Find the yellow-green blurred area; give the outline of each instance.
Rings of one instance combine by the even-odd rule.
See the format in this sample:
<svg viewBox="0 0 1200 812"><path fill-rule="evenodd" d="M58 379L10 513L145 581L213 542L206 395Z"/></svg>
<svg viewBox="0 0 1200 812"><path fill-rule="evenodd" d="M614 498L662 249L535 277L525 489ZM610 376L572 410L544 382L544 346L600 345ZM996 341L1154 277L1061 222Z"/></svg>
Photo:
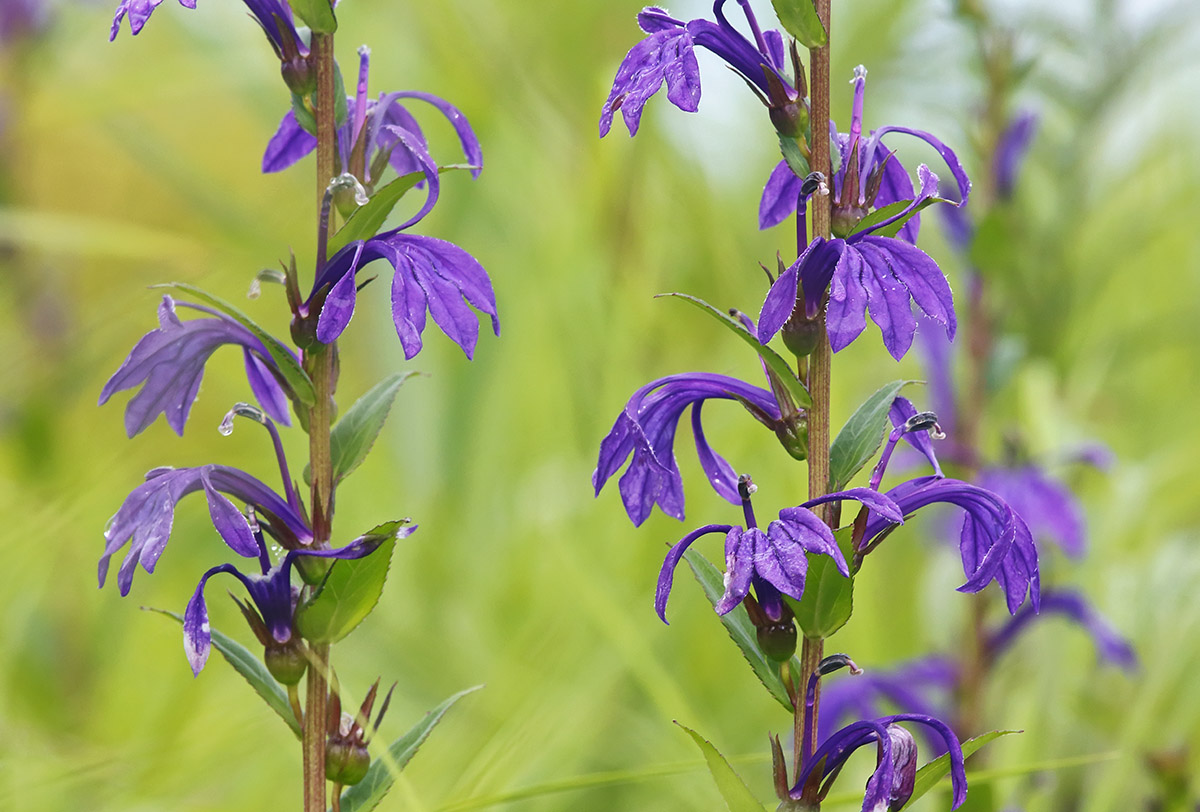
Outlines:
<svg viewBox="0 0 1200 812"><path fill-rule="evenodd" d="M365 290L341 343L341 409L389 372L414 370L370 459L339 489L334 542L345 542L381 522L411 515L421 529L397 547L381 605L333 655L346 694L360 698L374 678L399 682L379 742L392 740L451 693L484 683L445 717L380 808L390 810L712 810L725 808L696 748L673 719L701 732L732 760L764 803L771 799L767 732L787 735L791 720L754 679L685 567L678 572L667 627L652 612L653 583L668 545L699 524L739 520L706 485L688 440L680 445L689 519L629 524L613 482L595 499L590 480L599 442L632 391L658 376L701 369L759 381L755 355L695 309L653 295L675 290L757 314L777 251L795 256L789 228L757 231L758 194L778 155L767 117L716 59L702 59L704 99L696 116L653 98L635 140L619 124L601 141L598 114L621 56L639 37L636 0L550 3L527 0L342 0L337 52L348 74L360 42L372 46L371 92L417 88L446 97L466 112L485 150L483 176L445 175L440 203L417 230L462 245L488 268L498 296L503 335L484 334L472 363L430 323L421 355L406 363L388 315L388 267ZM202 0L194 12L166 0L140 35L106 42L114 2L57 4L52 28L8 53L4 67L0 295L0 808L18 810L270 810L300 807L299 747L289 732L218 655L193 680L176 624L139 606L182 610L203 570L230 559L197 495L180 503L171 541L154 574L138 571L129 597L95 582L105 523L149 468L220 462L277 481L268 438L247 422L226 438L216 428L230 405L250 395L235 351L216 353L182 439L160 421L130 441L121 426L127 393L98 409L100 387L156 319L156 282L189 281L233 302L286 338L283 289L244 299L254 274L295 254L310 280L316 214L313 158L280 175L260 175L261 152L289 104L274 55L237 0ZM1078 562L1043 544L1045 582L1079 587L1137 648L1142 668L1132 675L1099 663L1088 638L1062 619L1036 626L1000 663L983 701L991 727L1025 730L993 744L971 797L1030 810L1142 810L1180 802L1200 764L1200 419L1200 283L1197 29L1190 5L996 3L1028 71L1011 108L1039 110L1043 121L1009 213L1024 229L996 246L995 326L1016 360L982 418L990 454L1014 431L1040 459L1057 460L1089 440L1108 444L1117 459L1110 471L1053 467L1080 495L1088 517L1089 555ZM865 125L902 124L935 131L985 176L975 143L983 87L971 33L946 3L848 0L834 3L833 114L846 129L853 65L869 66ZM848 652L865 669L881 669L932 651L961 652L970 612L955 551L917 521L872 554L857 584L854 619L825 649ZM806 475L737 405L716 403L704 411L712 445L758 482L760 516L803 501ZM916 353L895 365L873 327L834 360L835 428L882 382L923 376ZM249 632L217 578L208 591L213 624L250 646ZM964 269L928 214L923 242L961 293ZM421 115L440 162L459 161L450 126ZM836 791L857 791L874 758L864 750ZM294 470L302 468L307 438L296 427L284 433ZM705 2L671 5L684 18L708 14ZM933 793L918 808L948 809L948 795ZM937 156L905 146L909 166ZM1087 762L1035 772L1028 765ZM719 540L700 548L719 560Z"/></svg>

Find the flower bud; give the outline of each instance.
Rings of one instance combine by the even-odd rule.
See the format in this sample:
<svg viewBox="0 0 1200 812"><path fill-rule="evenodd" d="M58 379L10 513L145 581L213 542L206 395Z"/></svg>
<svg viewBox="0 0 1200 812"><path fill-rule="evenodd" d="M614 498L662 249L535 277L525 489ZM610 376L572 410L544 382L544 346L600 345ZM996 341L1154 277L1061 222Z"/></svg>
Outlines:
<svg viewBox="0 0 1200 812"><path fill-rule="evenodd" d="M320 584L326 575L333 563L331 559L311 556L302 556L295 559L295 566L305 583L312 586Z"/></svg>
<svg viewBox="0 0 1200 812"><path fill-rule="evenodd" d="M789 423L782 423L774 428L778 439L790 456L799 461L806 460L808 455L808 428L806 419L802 414Z"/></svg>
<svg viewBox="0 0 1200 812"><path fill-rule="evenodd" d="M770 660L776 663L781 663L790 659L796 651L797 641L797 631L794 623L790 617L780 622L756 627L757 642L764 655Z"/></svg>
<svg viewBox="0 0 1200 812"><path fill-rule="evenodd" d="M370 757L365 744L352 742L336 737L331 737L326 746L325 773L328 780L346 786L357 784L364 778L370 765Z"/></svg>
<svg viewBox="0 0 1200 812"><path fill-rule="evenodd" d="M264 657L264 662L271 675L281 684L289 686L298 684L305 673L307 668L307 659L298 638L293 637L289 642L281 645L270 645L265 648Z"/></svg>
<svg viewBox="0 0 1200 812"><path fill-rule="evenodd" d="M899 726L892 725L887 728L890 737L893 769L889 808L890 812L895 812L903 807L913 795L917 768L917 745L912 735Z"/></svg>
<svg viewBox="0 0 1200 812"><path fill-rule="evenodd" d="M866 216L868 212L865 208L855 205L834 205L831 214L831 231L835 237L844 238L849 235L853 230Z"/></svg>

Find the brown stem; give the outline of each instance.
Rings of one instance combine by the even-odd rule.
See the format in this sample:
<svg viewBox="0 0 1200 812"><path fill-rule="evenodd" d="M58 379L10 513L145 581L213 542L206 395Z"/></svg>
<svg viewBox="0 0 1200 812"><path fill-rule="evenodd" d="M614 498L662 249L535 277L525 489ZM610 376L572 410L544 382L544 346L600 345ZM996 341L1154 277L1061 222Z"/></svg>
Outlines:
<svg viewBox="0 0 1200 812"><path fill-rule="evenodd" d="M831 352L823 314L817 327L818 342L809 360L808 385L812 404L808 411L809 452L808 465L808 498L813 499L826 494L829 488ZM830 58L828 45L810 50L810 76L812 141L810 167L831 179L829 126L830 94ZM797 691L800 701L796 702L794 722L794 772L799 777L804 756L802 743L807 739L815 744L819 708L820 688L818 683L811 712L803 700L809 680L817 670L823 655L823 639L805 636L801 647L801 672ZM811 201L813 237L830 238L831 200L827 194L814 196ZM830 30L831 0L815 0L817 13L826 31ZM816 508L828 524L832 515L826 505Z"/></svg>
<svg viewBox="0 0 1200 812"><path fill-rule="evenodd" d="M309 351L305 358L305 368L313 383L315 399L309 415L310 467L312 474L311 505L315 549L327 548L331 533L333 491L330 440L336 347L332 344ZM326 812L325 741L328 689L326 678L329 668L329 644L316 644L309 647L312 657L307 674L303 745L304 812ZM313 34L312 46L317 64L317 202L319 212L334 171L336 149L333 35ZM318 256L315 261L318 268L324 265L326 256Z"/></svg>

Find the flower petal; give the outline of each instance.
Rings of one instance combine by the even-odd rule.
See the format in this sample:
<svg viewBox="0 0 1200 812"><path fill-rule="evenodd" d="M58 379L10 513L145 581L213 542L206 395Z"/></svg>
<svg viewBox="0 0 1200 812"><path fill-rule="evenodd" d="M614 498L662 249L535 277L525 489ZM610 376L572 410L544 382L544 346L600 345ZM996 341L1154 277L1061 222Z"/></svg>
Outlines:
<svg viewBox="0 0 1200 812"><path fill-rule="evenodd" d="M795 175L785 161L781 160L772 171L764 188L759 207L759 228L764 229L772 227L781 223L796 211L803 180Z"/></svg>
<svg viewBox="0 0 1200 812"><path fill-rule="evenodd" d="M620 109L631 136L637 133L644 105L667 81L669 100L683 111L692 112L697 111L701 93L699 77L699 66L694 53L691 34L684 28L671 27L656 31L632 47L619 67L609 96L603 106L600 121L601 138L609 132L615 112Z"/></svg>
<svg viewBox="0 0 1200 812"><path fill-rule="evenodd" d="M289 110L282 119L277 130L268 143L262 159L262 173L279 172L293 165L316 149L317 139L300 126L293 111Z"/></svg>
<svg viewBox="0 0 1200 812"><path fill-rule="evenodd" d="M728 525L706 525L688 534L671 548L667 555L661 568L657 583L655 597L655 609L662 622L668 623L665 616L666 607L673 581L673 575L683 555L693 542L707 534L720 532L728 534L733 528Z"/></svg>

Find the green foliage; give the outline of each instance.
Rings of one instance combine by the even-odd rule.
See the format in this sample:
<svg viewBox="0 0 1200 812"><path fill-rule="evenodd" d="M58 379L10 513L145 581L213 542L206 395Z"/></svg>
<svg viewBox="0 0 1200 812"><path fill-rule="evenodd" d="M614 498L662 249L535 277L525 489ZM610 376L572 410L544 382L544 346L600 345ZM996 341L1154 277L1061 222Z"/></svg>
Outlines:
<svg viewBox="0 0 1200 812"><path fill-rule="evenodd" d="M315 33L322 34L330 34L335 32L337 28L337 23L330 0L290 0L291 7L299 19Z"/></svg>
<svg viewBox="0 0 1200 812"><path fill-rule="evenodd" d="M677 722L675 723L688 734L703 754L705 761L729 812L763 812L764 806L754 796L741 778L733 769L729 763L711 743L693 730Z"/></svg>
<svg viewBox="0 0 1200 812"><path fill-rule="evenodd" d="M808 570L802 599L798 602L787 596L783 596L795 613L797 623L805 636L813 639L830 637L845 625L853 611L854 576L847 577L842 575L831 557L823 555L808 555ZM835 538L848 562L853 554L850 546L852 527L845 527L835 531Z"/></svg>
<svg viewBox="0 0 1200 812"><path fill-rule="evenodd" d="M368 812L376 807L393 785L398 774L408 763L449 709L461 698L478 690L484 686L476 686L455 694L427 713L421 721L389 746L385 755L374 760L362 781L345 790L340 799L340 812Z"/></svg>
<svg viewBox="0 0 1200 812"><path fill-rule="evenodd" d="M284 721L299 739L302 734L302 729L292 710L286 691L271 675L264 664L251 651L223 633L215 629L211 629L212 644L276 714ZM173 612L157 609L150 609L152 611L173 619L182 624L183 620L182 616Z"/></svg>
<svg viewBox="0 0 1200 812"><path fill-rule="evenodd" d="M811 173L811 168L808 160L803 153L796 139L779 134L778 139L781 153L789 167L796 176L803 179Z"/></svg>
<svg viewBox="0 0 1200 812"><path fill-rule="evenodd" d="M333 643L348 635L376 606L382 593L397 535L410 522L406 519L379 525L361 538L382 541L378 549L363 558L335 561L313 597L301 605L297 611L296 624L301 635L307 640L317 643Z"/></svg>
<svg viewBox="0 0 1200 812"><path fill-rule="evenodd" d="M780 668L765 656L758 644L756 630L744 606L739 605L719 619L762 684L789 714L795 710L780 674ZM721 599L724 589L722 573L700 553L692 548L683 555L710 603L714 605ZM790 664L792 673L800 673L799 659L793 656Z"/></svg>
<svg viewBox="0 0 1200 812"><path fill-rule="evenodd" d="M915 381L894 381L880 388L862 403L841 429L831 445L830 452L830 485L832 490L842 490L853 477L875 454L881 446L889 424L888 415L892 402L902 387Z"/></svg>
<svg viewBox="0 0 1200 812"><path fill-rule="evenodd" d="M425 177L423 172L417 171L397 177L375 191L368 203L356 209L343 226L329 238L328 252L330 257L345 246L357 240L366 240L380 232L387 218L403 196ZM464 164L438 166L439 174L454 170L469 169L474 168Z"/></svg>
<svg viewBox="0 0 1200 812"><path fill-rule="evenodd" d="M677 298L688 302L717 320L755 350L764 363L783 385L797 406L804 409L811 405L811 399L807 391L787 362L770 348L764 345L739 322L735 319L704 301L686 294L678 293L666 293L659 296Z"/></svg>
<svg viewBox="0 0 1200 812"><path fill-rule="evenodd" d="M817 14L813 0L772 0L775 11L782 25L799 43L808 48L817 48L825 46L828 42L828 35Z"/></svg>
<svg viewBox="0 0 1200 812"><path fill-rule="evenodd" d="M911 204L913 200L901 200L892 203L882 208L873 211L856 224L848 236L865 231L873 226L898 214ZM937 197L931 197L925 199L904 216L874 232L873 236L890 237L895 237L901 228L924 209L937 202L949 202Z"/></svg>
<svg viewBox="0 0 1200 812"><path fill-rule="evenodd" d="M385 423L400 386L416 372L406 372L390 375L363 395L337 422L331 430L331 452L333 476L335 482L342 480L356 469L369 453Z"/></svg>

